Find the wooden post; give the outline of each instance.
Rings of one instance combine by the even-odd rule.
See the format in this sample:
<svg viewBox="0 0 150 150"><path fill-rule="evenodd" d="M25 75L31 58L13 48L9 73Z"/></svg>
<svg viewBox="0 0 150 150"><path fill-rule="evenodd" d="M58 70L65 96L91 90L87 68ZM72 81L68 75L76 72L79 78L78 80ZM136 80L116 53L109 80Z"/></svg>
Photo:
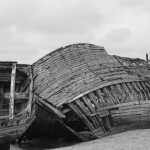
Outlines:
<svg viewBox="0 0 150 150"><path fill-rule="evenodd" d="M9 113L9 118L12 119L13 119L14 108L14 104L15 90L15 85L16 71L16 64L15 62L12 66L11 80L10 91L10 98Z"/></svg>
<svg viewBox="0 0 150 150"><path fill-rule="evenodd" d="M28 110L30 116L31 114L31 110L33 98L33 79L32 68L30 65L29 70L30 76L30 80L29 93L28 107Z"/></svg>
<svg viewBox="0 0 150 150"><path fill-rule="evenodd" d="M149 61L148 57L148 53L146 53L146 61L148 62Z"/></svg>
<svg viewBox="0 0 150 150"><path fill-rule="evenodd" d="M150 61L148 57L148 53L146 53L146 58L147 66L150 67Z"/></svg>

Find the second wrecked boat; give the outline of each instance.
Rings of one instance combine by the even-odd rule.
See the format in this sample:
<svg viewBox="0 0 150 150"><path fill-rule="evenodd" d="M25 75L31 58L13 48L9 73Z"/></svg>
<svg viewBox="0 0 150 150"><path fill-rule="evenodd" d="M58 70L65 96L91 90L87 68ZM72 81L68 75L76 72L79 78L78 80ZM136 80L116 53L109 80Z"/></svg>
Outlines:
<svg viewBox="0 0 150 150"><path fill-rule="evenodd" d="M31 65L19 64L16 62L0 62L0 149L9 149L10 143L14 140L21 137L25 131L26 131L33 121L35 117L34 116L34 110L33 91L32 93L33 86L32 69Z"/></svg>
<svg viewBox="0 0 150 150"><path fill-rule="evenodd" d="M64 136L67 132L84 141L100 137L106 135L123 131L135 128L142 128L149 127L150 119L150 68L149 63L141 59L132 59L108 55L104 48L99 46L83 43L66 46L56 50L48 54L33 64L34 80L34 90L37 104L36 115L37 119L33 126L32 134L38 133L50 136L60 135Z"/></svg>

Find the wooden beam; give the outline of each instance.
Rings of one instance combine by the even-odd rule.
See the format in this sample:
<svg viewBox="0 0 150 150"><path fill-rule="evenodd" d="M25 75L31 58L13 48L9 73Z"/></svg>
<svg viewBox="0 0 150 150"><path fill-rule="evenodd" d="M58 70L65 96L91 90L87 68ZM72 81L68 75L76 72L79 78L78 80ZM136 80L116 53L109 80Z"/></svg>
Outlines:
<svg viewBox="0 0 150 150"><path fill-rule="evenodd" d="M146 61L148 62L149 61L148 57L148 53L146 53Z"/></svg>
<svg viewBox="0 0 150 150"><path fill-rule="evenodd" d="M40 102L42 104L55 114L60 118L65 118L65 115L59 110L51 105L47 102L38 96L36 95L34 96L37 98L37 102Z"/></svg>
<svg viewBox="0 0 150 150"><path fill-rule="evenodd" d="M29 92L29 96L27 108L30 115L31 115L31 110L33 99L33 75L32 68L30 65L29 69L30 79Z"/></svg>
<svg viewBox="0 0 150 150"><path fill-rule="evenodd" d="M134 78L130 78L126 79L116 80L109 82L107 82L103 84L96 86L93 88L91 88L91 89L84 92L80 94L72 99L68 99L65 103L70 103L83 96L89 93L104 87L112 85L116 85L120 83L132 82L141 81L147 81L144 79L139 79L138 77L136 78L135 76Z"/></svg>
<svg viewBox="0 0 150 150"><path fill-rule="evenodd" d="M93 131L95 128L93 125L81 111L72 103L68 104L71 109L79 116L90 130Z"/></svg>
<svg viewBox="0 0 150 150"><path fill-rule="evenodd" d="M14 95L15 89L15 85L16 71L16 64L15 62L12 66L11 80L10 91L10 100L9 113L10 119L13 119L14 107L14 103L15 93Z"/></svg>
<svg viewBox="0 0 150 150"><path fill-rule="evenodd" d="M28 99L28 96L27 98L26 93L14 93L14 99ZM1 96L0 97L0 98L5 99L10 99L11 94L9 93L5 93Z"/></svg>
<svg viewBox="0 0 150 150"><path fill-rule="evenodd" d="M28 77L24 80L23 81L21 84L21 87L19 91L22 92L24 92L29 86L31 81L30 78L32 77ZM30 68L29 71L30 73ZM30 74L30 76L31 76L31 75ZM33 79L32 78L32 80L33 80Z"/></svg>

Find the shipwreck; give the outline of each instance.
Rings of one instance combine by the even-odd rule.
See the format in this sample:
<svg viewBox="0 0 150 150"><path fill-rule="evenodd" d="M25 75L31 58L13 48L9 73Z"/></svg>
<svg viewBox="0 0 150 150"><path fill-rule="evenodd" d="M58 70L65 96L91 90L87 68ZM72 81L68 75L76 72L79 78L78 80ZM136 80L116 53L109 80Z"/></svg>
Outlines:
<svg viewBox="0 0 150 150"><path fill-rule="evenodd" d="M150 128L150 62L147 55L146 60L127 58L108 54L103 47L85 43L79 43L60 48L46 55L31 65L25 65L14 62L0 62L0 94L1 98L0 105L0 146L4 146L17 138L20 140L33 138L41 135L48 136L55 138L62 137L66 139L79 139L83 141L86 141L102 137L108 135L133 129L142 128Z"/></svg>
<svg viewBox="0 0 150 150"><path fill-rule="evenodd" d="M61 136L66 137L74 137L85 141L102 137L103 136L128 130L139 128L150 128L150 64L147 56L147 61L138 58L136 59L126 58L108 54L103 47L85 43L79 43L60 48L46 55L33 64L33 78L34 86L33 90L35 95L36 110L35 111L36 119L29 130L33 136L35 134L45 135L53 137Z"/></svg>
<svg viewBox="0 0 150 150"><path fill-rule="evenodd" d="M32 69L31 65L18 64L17 62L0 62L0 149L9 149L10 143L11 142L16 139L22 136L22 134L26 131L33 121L35 117L34 115L34 111L33 90L32 92L33 86Z"/></svg>

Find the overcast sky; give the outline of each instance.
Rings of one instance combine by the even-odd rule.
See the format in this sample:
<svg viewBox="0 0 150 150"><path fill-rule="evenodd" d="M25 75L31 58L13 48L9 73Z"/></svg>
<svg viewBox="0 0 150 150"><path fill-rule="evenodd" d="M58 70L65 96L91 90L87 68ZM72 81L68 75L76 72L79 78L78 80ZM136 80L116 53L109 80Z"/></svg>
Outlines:
<svg viewBox="0 0 150 150"><path fill-rule="evenodd" d="M150 0L0 0L0 60L13 61L17 61L20 63L32 63L44 55L60 47L76 43L90 43L105 47L105 48L108 53L127 57L139 57L145 59L145 54L150 52Z"/></svg>

